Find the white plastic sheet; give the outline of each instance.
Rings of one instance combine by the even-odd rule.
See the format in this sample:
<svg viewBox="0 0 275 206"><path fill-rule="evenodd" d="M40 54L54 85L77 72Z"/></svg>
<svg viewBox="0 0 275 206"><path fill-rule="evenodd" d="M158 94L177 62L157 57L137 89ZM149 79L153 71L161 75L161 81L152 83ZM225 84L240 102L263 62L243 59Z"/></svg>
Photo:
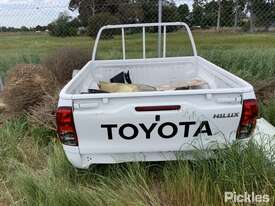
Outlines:
<svg viewBox="0 0 275 206"><path fill-rule="evenodd" d="M263 118L257 120L257 125L255 131L253 135L253 140L258 144L263 147L267 153L267 157L268 156L271 158L275 158L270 156L275 154L275 127Z"/></svg>

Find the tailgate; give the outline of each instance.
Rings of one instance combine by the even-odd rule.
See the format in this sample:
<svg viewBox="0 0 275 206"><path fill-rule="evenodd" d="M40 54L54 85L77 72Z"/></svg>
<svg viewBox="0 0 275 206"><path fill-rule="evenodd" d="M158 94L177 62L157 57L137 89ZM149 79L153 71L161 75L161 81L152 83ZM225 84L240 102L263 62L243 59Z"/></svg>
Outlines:
<svg viewBox="0 0 275 206"><path fill-rule="evenodd" d="M231 143L236 137L236 131L238 127L241 115L242 107L240 94L212 94L210 98L202 94L198 95L178 95L146 97L99 98L95 99L74 100L74 120L79 142L79 149L81 154L104 153L152 152L179 151L193 150L199 148L208 148L217 144Z"/></svg>

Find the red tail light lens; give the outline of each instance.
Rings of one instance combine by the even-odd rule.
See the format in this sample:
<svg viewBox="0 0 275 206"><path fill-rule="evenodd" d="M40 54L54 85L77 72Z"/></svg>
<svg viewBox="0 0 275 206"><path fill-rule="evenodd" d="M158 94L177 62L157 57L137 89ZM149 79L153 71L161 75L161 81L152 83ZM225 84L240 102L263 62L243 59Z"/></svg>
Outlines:
<svg viewBox="0 0 275 206"><path fill-rule="evenodd" d="M244 100L243 102L243 106L242 115L240 123L238 130L237 137L239 139L247 138L253 132L255 128L258 115L258 105L256 99L251 99L249 100Z"/></svg>
<svg viewBox="0 0 275 206"><path fill-rule="evenodd" d="M57 130L59 137L62 143L69 146L78 146L78 141L76 132L73 119L73 112L71 107L59 107L56 114Z"/></svg>

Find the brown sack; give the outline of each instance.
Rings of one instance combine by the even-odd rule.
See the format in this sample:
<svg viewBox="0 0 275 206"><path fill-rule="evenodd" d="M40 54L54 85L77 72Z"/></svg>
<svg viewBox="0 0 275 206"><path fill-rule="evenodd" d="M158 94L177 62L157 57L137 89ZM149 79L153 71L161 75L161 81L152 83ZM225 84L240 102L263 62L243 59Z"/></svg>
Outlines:
<svg viewBox="0 0 275 206"><path fill-rule="evenodd" d="M157 88L159 91L176 90L183 90L194 89L198 89L202 87L202 86L207 84L208 83L202 80L193 79L195 80L180 82L175 82L170 84L166 84L158 86Z"/></svg>
<svg viewBox="0 0 275 206"><path fill-rule="evenodd" d="M132 84L114 83L110 83L102 81L100 81L98 85L101 90L112 93L123 92L134 92L151 91L156 91L156 88L150 86L138 84Z"/></svg>

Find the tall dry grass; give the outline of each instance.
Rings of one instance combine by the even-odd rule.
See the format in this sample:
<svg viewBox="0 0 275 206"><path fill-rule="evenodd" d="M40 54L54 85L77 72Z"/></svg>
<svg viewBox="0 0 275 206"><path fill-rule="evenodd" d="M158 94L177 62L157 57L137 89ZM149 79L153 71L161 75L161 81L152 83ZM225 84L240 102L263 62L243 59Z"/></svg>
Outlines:
<svg viewBox="0 0 275 206"><path fill-rule="evenodd" d="M61 48L56 50L56 52L46 57L42 60L42 64L52 72L56 78L58 83L62 86L66 84L72 78L73 70L80 70L90 59L89 55L88 50L83 50L75 48Z"/></svg>
<svg viewBox="0 0 275 206"><path fill-rule="evenodd" d="M113 165L93 165L89 171L78 170L72 167L65 157L61 145L54 140L54 133L34 127L26 123L24 119L7 122L0 130L0 153L2 160L0 167L0 183L6 187L0 187L1 198L13 205L52 205L56 206L85 205L152 205L156 206L167 205L179 206L186 205L236 205L232 203L224 204L224 191L234 191L241 194L246 191L250 193L253 191L257 194L270 194L271 200L268 205L274 205L275 171L274 158L274 148L270 151L265 151L265 147L251 143L246 146L236 144L223 150L216 151L216 159L205 160L203 156L197 155L195 161L186 161L180 160L172 162L152 163L132 163ZM266 157L267 152L273 155L272 160Z"/></svg>
<svg viewBox="0 0 275 206"><path fill-rule="evenodd" d="M45 68L41 65L25 64L20 64L12 68L8 71L3 92L2 97L7 109L10 114L21 114L25 111L29 111L30 107L38 103L42 100L43 95L50 93L54 90L55 86L55 82L54 78L50 72Z"/></svg>

